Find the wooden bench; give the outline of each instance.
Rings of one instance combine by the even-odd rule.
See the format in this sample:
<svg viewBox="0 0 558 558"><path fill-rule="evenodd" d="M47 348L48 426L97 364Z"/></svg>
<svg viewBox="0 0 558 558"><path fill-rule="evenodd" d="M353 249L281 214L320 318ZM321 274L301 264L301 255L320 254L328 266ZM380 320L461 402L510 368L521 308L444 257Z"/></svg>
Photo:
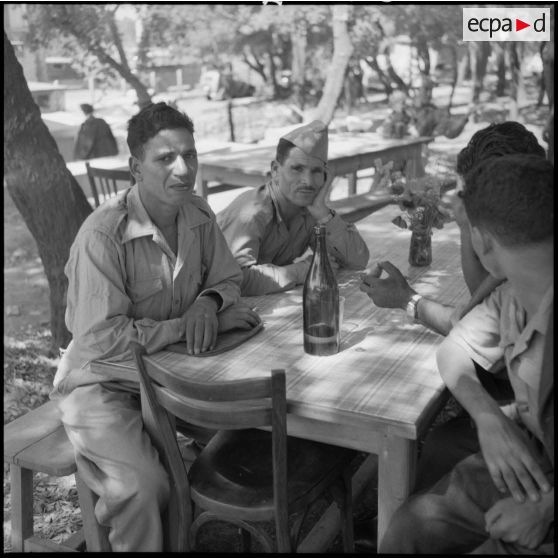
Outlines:
<svg viewBox="0 0 558 558"><path fill-rule="evenodd" d="M355 222L361 219L393 202L393 196L390 194L363 193L365 194L353 195L345 198L327 202L327 205L347 221L351 222Z"/></svg>
<svg viewBox="0 0 558 558"><path fill-rule="evenodd" d="M48 402L4 426L4 462L10 464L11 502L11 539L13 552L72 552L81 550L96 551L110 550L106 529L99 526L94 515L94 508L97 498L83 482L77 473L73 448L62 425L55 402ZM71 536L62 543L58 544L34 535L33 516L33 472L40 472L53 476L75 475L84 528Z"/></svg>
<svg viewBox="0 0 558 558"><path fill-rule="evenodd" d="M364 218L370 214L388 205L393 202L393 197L390 193L384 192L369 192L357 195L351 195L345 198L327 202L328 206L333 209L347 221L351 222L355 222ZM440 191L441 195L456 187L456 180L452 178L443 178L441 184Z"/></svg>

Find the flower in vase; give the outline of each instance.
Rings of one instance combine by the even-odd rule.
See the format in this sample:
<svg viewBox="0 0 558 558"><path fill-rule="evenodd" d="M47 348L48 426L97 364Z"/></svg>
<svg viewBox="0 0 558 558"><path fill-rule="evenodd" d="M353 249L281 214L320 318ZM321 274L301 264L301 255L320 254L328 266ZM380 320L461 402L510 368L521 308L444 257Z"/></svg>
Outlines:
<svg viewBox="0 0 558 558"><path fill-rule="evenodd" d="M404 214L393 219L392 223L401 228L410 230L414 232L425 232L430 233L433 228L442 229L445 223L451 221L451 214L441 205L441 189L442 181L433 176L426 176L418 178L406 179L400 172L398 176L394 176L391 187L394 202L398 204Z"/></svg>

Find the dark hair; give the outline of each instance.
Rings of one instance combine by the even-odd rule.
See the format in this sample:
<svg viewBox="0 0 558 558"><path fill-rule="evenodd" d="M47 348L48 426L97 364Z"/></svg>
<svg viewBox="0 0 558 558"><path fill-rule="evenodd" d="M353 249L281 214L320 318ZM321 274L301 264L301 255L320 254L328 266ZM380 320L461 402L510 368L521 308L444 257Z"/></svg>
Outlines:
<svg viewBox="0 0 558 558"><path fill-rule="evenodd" d="M287 158L292 148L296 146L291 142L281 137L277 146L275 159L278 163L282 165Z"/></svg>
<svg viewBox="0 0 558 558"><path fill-rule="evenodd" d="M509 154L518 153L538 155L546 157L545 149L539 144L534 134L525 128L521 123L510 121L500 123L494 123L485 128L478 131L473 135L466 147L461 150L457 157L456 171L462 177L480 162L492 157L497 157Z"/></svg>
<svg viewBox="0 0 558 558"><path fill-rule="evenodd" d="M544 158L534 155L514 154L494 158L476 166L464 176L465 186L463 196L465 209L470 223L491 233L504 245L509 246L527 244L543 240L553 235L553 165Z"/></svg>
<svg viewBox="0 0 558 558"><path fill-rule="evenodd" d="M94 110L93 106L87 103L84 103L79 105L84 114L88 115L93 113L95 111Z"/></svg>
<svg viewBox="0 0 558 558"><path fill-rule="evenodd" d="M167 129L186 128L193 136L194 128L192 120L185 114L175 109L163 102L154 104L152 103L143 108L129 120L128 124L127 143L131 154L137 158L142 159L144 155L143 145L162 130Z"/></svg>

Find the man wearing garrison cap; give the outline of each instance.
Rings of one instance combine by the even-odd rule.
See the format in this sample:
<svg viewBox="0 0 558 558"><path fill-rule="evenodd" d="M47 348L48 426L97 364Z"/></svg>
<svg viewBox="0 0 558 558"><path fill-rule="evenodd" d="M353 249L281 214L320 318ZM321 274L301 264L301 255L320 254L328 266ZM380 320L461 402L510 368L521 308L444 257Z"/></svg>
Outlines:
<svg viewBox="0 0 558 558"><path fill-rule="evenodd" d="M243 271L242 296L263 294L290 289L304 282L310 263L310 257L300 258L311 244L314 224L324 224L326 228L326 240L331 261L334 265L355 269L364 269L368 262L369 254L367 247L354 225L346 222L325 204L332 177L327 172L328 135L327 126L316 120L288 133L279 140L275 158L271 163L271 176L267 183L256 189L245 192L237 197L229 206L217 215L217 221L233 254Z"/></svg>

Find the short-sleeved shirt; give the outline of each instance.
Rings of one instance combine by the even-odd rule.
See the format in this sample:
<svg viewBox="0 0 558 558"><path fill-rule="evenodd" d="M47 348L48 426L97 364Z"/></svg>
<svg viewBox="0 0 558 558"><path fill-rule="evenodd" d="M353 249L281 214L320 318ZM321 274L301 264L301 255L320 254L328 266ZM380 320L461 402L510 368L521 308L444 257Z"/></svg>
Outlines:
<svg viewBox="0 0 558 558"><path fill-rule="evenodd" d="M539 395L545 338L553 299L553 285L547 290L536 313L528 321L526 312L515 295L509 282L505 282L494 290L484 301L474 308L453 327L448 337L461 346L476 363L489 371L503 356L515 397L515 409L517 418L541 441L542 431L539 419Z"/></svg>
<svg viewBox="0 0 558 558"><path fill-rule="evenodd" d="M254 295L286 289L295 286L291 276L283 267L293 263L293 260L304 254L312 242L313 228L316 222L306 208L301 208L300 213L287 225L281 214L276 196L272 184L269 182L256 189L250 190L240 195L226 208L217 215L217 222L221 228L231 250L243 271L242 295ZM354 269L364 269L368 263L369 253L367 246L354 225L343 220L339 215L335 215L326 225L326 242L329 254L343 267Z"/></svg>
<svg viewBox="0 0 558 558"><path fill-rule="evenodd" d="M66 324L73 337L61 360L55 377L53 394L68 393L78 385L121 379L116 372L111 377L101 377L90 370L90 362L96 359L108 359L115 362L131 358L128 346L131 340L141 343L150 354L184 338L185 332L182 316L198 296L210 293L218 294L222 301L221 310L238 301L242 274L216 223L214 214L205 201L196 196L180 208L177 219L178 233L177 254L173 253L159 228L153 223L141 201L137 184L101 205L83 223L71 248L65 271L69 281L67 297Z"/></svg>

